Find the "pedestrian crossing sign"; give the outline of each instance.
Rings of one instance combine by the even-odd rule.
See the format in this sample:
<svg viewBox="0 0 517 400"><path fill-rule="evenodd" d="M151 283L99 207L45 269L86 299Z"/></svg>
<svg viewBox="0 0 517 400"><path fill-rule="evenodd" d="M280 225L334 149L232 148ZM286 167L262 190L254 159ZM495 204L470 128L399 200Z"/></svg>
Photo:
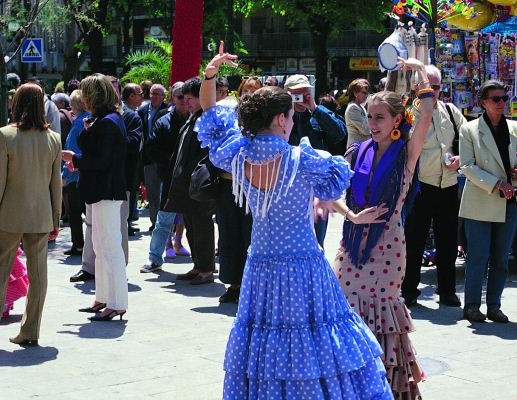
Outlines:
<svg viewBox="0 0 517 400"><path fill-rule="evenodd" d="M43 38L29 38L24 41L22 46L21 53L21 62L43 62Z"/></svg>

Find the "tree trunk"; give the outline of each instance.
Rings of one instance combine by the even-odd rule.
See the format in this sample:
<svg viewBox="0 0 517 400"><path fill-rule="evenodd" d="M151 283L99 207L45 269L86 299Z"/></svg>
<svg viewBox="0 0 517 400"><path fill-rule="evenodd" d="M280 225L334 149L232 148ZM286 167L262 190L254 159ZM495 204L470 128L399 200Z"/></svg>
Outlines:
<svg viewBox="0 0 517 400"><path fill-rule="evenodd" d="M65 39L64 60L64 64L63 79L66 85L69 80L74 79L78 79L79 68L84 59L84 55L79 53L75 46L80 40L76 36L76 30L75 25L71 24L67 24L65 27Z"/></svg>
<svg viewBox="0 0 517 400"><path fill-rule="evenodd" d="M315 56L316 70L315 98L317 99L320 95L327 92L329 88L328 81L328 61L327 42L329 34L329 26L319 21L310 21L309 26L311 31L312 43Z"/></svg>
<svg viewBox="0 0 517 400"><path fill-rule="evenodd" d="M103 69L103 31L95 25L85 36L85 41L89 49L90 63L89 67L92 73L99 72L105 72ZM105 26L108 6L108 0L99 0L99 6L95 14L95 19L100 26Z"/></svg>
<svg viewBox="0 0 517 400"><path fill-rule="evenodd" d="M7 124L8 112L8 97L7 92L6 71L5 54L1 42L0 44L0 126L2 127Z"/></svg>

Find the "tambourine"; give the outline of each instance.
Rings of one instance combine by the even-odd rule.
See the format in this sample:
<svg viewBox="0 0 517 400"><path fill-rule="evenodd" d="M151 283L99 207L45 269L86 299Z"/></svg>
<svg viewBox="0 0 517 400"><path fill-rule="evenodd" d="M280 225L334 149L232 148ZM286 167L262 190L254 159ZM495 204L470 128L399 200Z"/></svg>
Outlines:
<svg viewBox="0 0 517 400"><path fill-rule="evenodd" d="M378 57L381 70L393 70L397 69L398 56L407 59L408 55L408 50L405 44L401 41L393 39L393 35L390 35L378 48Z"/></svg>

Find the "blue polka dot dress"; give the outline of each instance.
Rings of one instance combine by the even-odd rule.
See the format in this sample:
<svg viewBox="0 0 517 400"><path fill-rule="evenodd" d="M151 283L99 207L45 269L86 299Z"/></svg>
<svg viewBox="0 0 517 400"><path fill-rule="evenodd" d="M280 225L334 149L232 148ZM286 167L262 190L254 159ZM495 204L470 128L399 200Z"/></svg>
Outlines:
<svg viewBox="0 0 517 400"><path fill-rule="evenodd" d="M313 228L312 202L314 196L323 199L337 199L348 186L352 171L342 157L332 157L328 153L312 149L307 139L302 139L299 147L292 147L278 136L267 134L260 134L250 138L242 136L238 127L234 110L217 106L205 111L196 124L199 139L203 146L210 146L210 158L215 165L232 173L234 194L238 203L243 204L243 197L247 199L246 206L253 216L252 237L242 283L237 316L228 341L224 365L226 371L223 394L223 400L254 400L393 399L380 358L382 351L374 336L349 305L330 266L316 240ZM259 176L260 181L277 182L271 189L258 189L251 185L252 177L246 177L244 170L246 164L276 163L275 176Z"/></svg>

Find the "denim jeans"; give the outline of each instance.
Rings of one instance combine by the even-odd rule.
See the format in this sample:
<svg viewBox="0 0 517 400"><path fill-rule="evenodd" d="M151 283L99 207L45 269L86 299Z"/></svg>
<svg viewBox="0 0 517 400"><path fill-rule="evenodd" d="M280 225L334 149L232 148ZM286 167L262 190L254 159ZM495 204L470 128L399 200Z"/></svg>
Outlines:
<svg viewBox="0 0 517 400"><path fill-rule="evenodd" d="M149 261L153 263L158 265L162 265L164 261L163 258L163 253L165 249L168 236L170 235L171 228L174 223L177 214L173 212L158 211L157 216L156 224L152 234L149 251Z"/></svg>
<svg viewBox="0 0 517 400"><path fill-rule="evenodd" d="M486 304L490 308L501 308L501 297L508 274L508 256L516 230L517 222L517 204L508 202L506 206L506 222L502 223L490 222L465 219L465 233L469 244L466 259L465 282L465 305L481 305L482 289L485 276L487 275Z"/></svg>

